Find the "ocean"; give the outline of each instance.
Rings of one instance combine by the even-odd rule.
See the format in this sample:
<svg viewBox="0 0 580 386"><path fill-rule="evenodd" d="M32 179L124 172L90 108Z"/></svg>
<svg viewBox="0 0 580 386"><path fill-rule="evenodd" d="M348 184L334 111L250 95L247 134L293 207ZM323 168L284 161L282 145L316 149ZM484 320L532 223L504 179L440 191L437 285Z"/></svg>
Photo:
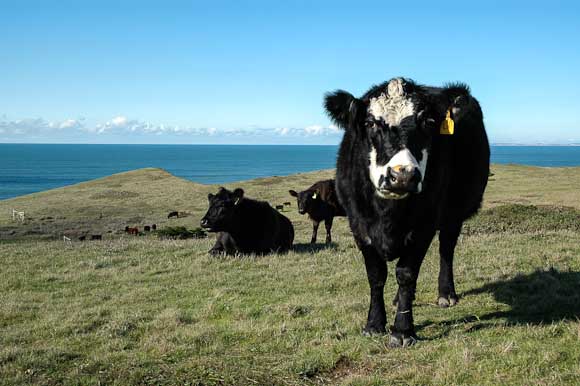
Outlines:
<svg viewBox="0 0 580 386"><path fill-rule="evenodd" d="M82 182L116 173L147 167L162 168L177 176L200 183L223 184L260 177L289 175L294 173L333 168L336 160L337 146L238 145L79 145L37 144L0 144L0 200ZM510 163L543 166L580 166L580 147L554 146L492 146L492 163Z"/></svg>

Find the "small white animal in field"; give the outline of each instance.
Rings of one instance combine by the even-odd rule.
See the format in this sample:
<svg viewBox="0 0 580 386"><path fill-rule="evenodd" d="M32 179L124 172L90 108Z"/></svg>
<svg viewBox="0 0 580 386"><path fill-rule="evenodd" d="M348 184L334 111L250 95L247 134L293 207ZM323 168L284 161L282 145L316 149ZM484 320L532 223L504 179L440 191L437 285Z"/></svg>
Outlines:
<svg viewBox="0 0 580 386"><path fill-rule="evenodd" d="M12 217L13 221L17 220L17 219L22 222L24 222L25 218L25 213L23 210L22 212L12 209Z"/></svg>

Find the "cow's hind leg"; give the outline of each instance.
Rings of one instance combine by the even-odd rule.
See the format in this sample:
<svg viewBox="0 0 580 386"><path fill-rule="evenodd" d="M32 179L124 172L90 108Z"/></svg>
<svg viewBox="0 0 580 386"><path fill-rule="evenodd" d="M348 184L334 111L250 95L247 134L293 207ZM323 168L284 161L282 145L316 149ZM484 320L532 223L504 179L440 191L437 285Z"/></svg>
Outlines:
<svg viewBox="0 0 580 386"><path fill-rule="evenodd" d="M461 223L450 226L442 227L439 234L439 238L440 244L439 248L440 254L440 269L438 283L438 305L441 307L446 307L453 306L457 303L459 299L455 291L454 281L453 266L454 252L461 228Z"/></svg>
<svg viewBox="0 0 580 386"><path fill-rule="evenodd" d="M360 245L363 243L357 243L363 254L370 288L370 303L366 325L363 331L364 335L378 334L382 334L386 333L386 314L384 302L384 288L387 276L387 267L386 263L372 246L368 245Z"/></svg>
<svg viewBox="0 0 580 386"><path fill-rule="evenodd" d="M333 221L333 217L330 217L325 220L326 238L325 242L327 244L331 243L332 239L331 238L331 232Z"/></svg>

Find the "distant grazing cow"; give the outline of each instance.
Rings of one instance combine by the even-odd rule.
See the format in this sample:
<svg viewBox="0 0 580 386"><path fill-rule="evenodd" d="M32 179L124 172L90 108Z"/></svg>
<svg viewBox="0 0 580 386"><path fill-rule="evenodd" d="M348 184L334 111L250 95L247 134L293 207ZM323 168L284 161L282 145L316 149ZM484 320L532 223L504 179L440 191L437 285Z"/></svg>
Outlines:
<svg viewBox="0 0 580 386"><path fill-rule="evenodd" d="M346 216L345 212L338 200L335 188L335 181L331 179L317 182L306 190L299 192L292 190L289 191L290 195L297 198L298 210L301 215L307 213L313 224L313 230L311 243L316 243L318 228L321 221L325 221L326 235L326 243L332 242L331 235L331 230L334 217L339 216Z"/></svg>
<svg viewBox="0 0 580 386"><path fill-rule="evenodd" d="M168 219L171 218L179 218L179 212L175 211L173 211L169 213L167 217Z"/></svg>
<svg viewBox="0 0 580 386"><path fill-rule="evenodd" d="M283 204L286 206L291 206L291 202L284 202Z"/></svg>
<svg viewBox="0 0 580 386"><path fill-rule="evenodd" d="M81 241L85 241L86 239L86 235L84 235L77 238L79 239L77 240Z"/></svg>
<svg viewBox="0 0 580 386"><path fill-rule="evenodd" d="M223 252L227 254L244 253L252 253L263 254L273 252L284 252L291 248L294 237L294 230L290 220L272 208L267 202L254 200L244 197L244 191L238 187L233 192L221 187L217 194L208 194L209 209L200 222L201 226L211 232L218 232L216 243L209 252L214 255Z"/></svg>
<svg viewBox="0 0 580 386"><path fill-rule="evenodd" d="M444 307L457 303L452 270L454 250L463 222L479 210L489 173L489 147L479 103L471 96L467 85L453 84L441 88L420 85L404 78L396 78L372 88L359 99L341 90L326 95L325 107L332 120L345 130L337 161L336 184L338 196L347 213L356 244L363 254L369 283L371 299L365 333L385 333L386 319L383 291L387 275L387 262L398 258L396 273L398 286L396 315L390 338L390 346L408 346L416 342L412 308L420 266L435 234L439 230L440 252L439 305Z"/></svg>
<svg viewBox="0 0 580 386"><path fill-rule="evenodd" d="M139 235L139 229L136 227L128 227L128 225L125 229L125 232L131 235Z"/></svg>
<svg viewBox="0 0 580 386"><path fill-rule="evenodd" d="M151 228L154 232L157 228L156 224L152 224L151 227Z"/></svg>
<svg viewBox="0 0 580 386"><path fill-rule="evenodd" d="M283 211L284 207L284 205L276 205L275 208L276 210Z"/></svg>
<svg viewBox="0 0 580 386"><path fill-rule="evenodd" d="M144 227L144 231L146 232L150 232L151 228L151 227L147 225L145 226Z"/></svg>
<svg viewBox="0 0 580 386"><path fill-rule="evenodd" d="M92 235L91 238L91 240L102 240L102 235Z"/></svg>

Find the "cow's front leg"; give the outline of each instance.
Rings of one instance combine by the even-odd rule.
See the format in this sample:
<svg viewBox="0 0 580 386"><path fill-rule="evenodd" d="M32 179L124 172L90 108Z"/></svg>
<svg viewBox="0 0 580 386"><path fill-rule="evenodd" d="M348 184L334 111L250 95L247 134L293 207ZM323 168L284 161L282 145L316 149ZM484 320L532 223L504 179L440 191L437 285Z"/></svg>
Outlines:
<svg viewBox="0 0 580 386"><path fill-rule="evenodd" d="M394 324L391 329L391 335L389 345L392 347L406 347L415 344L417 340L414 326L412 305L415 298L415 294L417 281L421 264L428 249L435 232L435 229L426 229L415 232L416 236L411 238L410 244L402 252L396 268L396 277L398 285L398 298L396 315ZM426 222L427 225L432 222Z"/></svg>
<svg viewBox="0 0 580 386"><path fill-rule="evenodd" d="M414 328L412 309L412 304L415 296L416 284L419 270L415 267L402 264L400 260L396 268L396 276L399 287L397 293L398 297L397 308L394 325L393 324L389 345L392 347L405 347L415 344L417 339Z"/></svg>
<svg viewBox="0 0 580 386"><path fill-rule="evenodd" d="M215 244L209 252L210 254L214 255L218 255L224 253L228 255L234 255L238 250L237 244L231 235L227 232L219 232Z"/></svg>
<svg viewBox="0 0 580 386"><path fill-rule="evenodd" d="M376 334L382 334L386 333L386 315L384 301L384 288L387 276L387 267L386 263L372 246L365 245L361 249L364 257L368 280L370 287L370 303L366 325L363 331L367 335Z"/></svg>
<svg viewBox="0 0 580 386"><path fill-rule="evenodd" d="M317 239L317 235L319 224L319 222L313 220L313 231L311 240L311 244L315 244Z"/></svg>
<svg viewBox="0 0 580 386"><path fill-rule="evenodd" d="M332 242L331 236L331 232L333 221L333 217L331 217L325 220L326 238L325 242L328 244Z"/></svg>
<svg viewBox="0 0 580 386"><path fill-rule="evenodd" d="M225 248L222 242L223 240L223 232L219 232L216 237L216 241L214 245L208 252L209 254L214 255L218 255L224 252Z"/></svg>

